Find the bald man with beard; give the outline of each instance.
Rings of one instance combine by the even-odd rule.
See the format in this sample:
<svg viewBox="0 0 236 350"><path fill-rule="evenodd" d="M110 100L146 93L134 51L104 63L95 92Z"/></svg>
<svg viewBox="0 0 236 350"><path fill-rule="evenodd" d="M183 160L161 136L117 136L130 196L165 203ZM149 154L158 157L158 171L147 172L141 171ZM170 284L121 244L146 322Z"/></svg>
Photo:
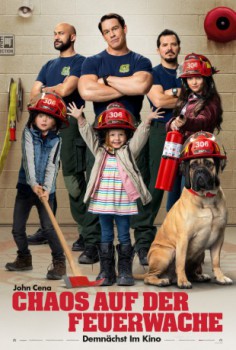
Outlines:
<svg viewBox="0 0 236 350"><path fill-rule="evenodd" d="M87 148L78 130L77 121L73 118L69 119L70 124L68 128L64 129L60 134L62 138L62 148L61 155L63 176L69 197L71 213L78 226L80 233L80 238L72 245L72 250L83 251L79 258L79 263L86 264L93 264L99 260L96 246L100 239L100 227L97 216L87 212L87 208L83 201L84 196L86 189L86 180L85 176L86 164L86 156ZM54 48L59 51L59 57L48 61L41 69L32 88L30 95L30 100L34 99L37 95L43 92L54 92L60 95L64 100L67 105L71 102L75 102L78 108L85 104L79 93L77 88L81 72L81 67L85 57L77 53L74 48L74 44L76 39L76 31L75 27L67 23L59 23L54 30ZM47 242L47 238L40 228L34 235L28 236L29 244L41 244Z"/></svg>

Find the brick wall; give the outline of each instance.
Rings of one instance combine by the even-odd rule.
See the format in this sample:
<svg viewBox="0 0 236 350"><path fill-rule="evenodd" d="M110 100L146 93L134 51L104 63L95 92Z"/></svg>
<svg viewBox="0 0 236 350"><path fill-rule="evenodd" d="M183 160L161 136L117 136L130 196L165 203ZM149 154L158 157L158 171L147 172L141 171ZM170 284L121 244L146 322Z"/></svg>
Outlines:
<svg viewBox="0 0 236 350"><path fill-rule="evenodd" d="M17 142L13 143L6 162L4 170L0 177L0 224L11 224L16 191L15 188L21 155L20 148L20 142L21 132L27 118L26 106L29 98L29 93L40 67L49 59L57 55L53 47L53 30L56 24L63 21L73 24L77 30L76 50L85 56L92 55L105 48L105 43L97 28L98 21L103 14L110 12L117 12L124 16L128 27L128 44L129 48L150 58L154 66L159 63L159 57L156 53L156 38L161 31L166 28L172 29L180 35L181 41L181 54L178 61L181 62L186 54L193 52L205 54L220 71L215 80L223 101L224 115L223 130L219 136L219 140L224 144L228 155L228 165L221 178L223 187L226 195L229 212L229 224L236 224L236 159L235 155L236 141L236 41L223 44L207 40L203 27L204 19L208 11L218 6L226 6L236 10L235 0L220 1L216 0L123 0L117 1L109 0L70 0L66 2L59 0L33 0L34 8L33 15L27 19L17 16L17 10L21 4L21 0L0 0L0 34L15 34L15 56L0 56L0 151L2 149L6 126L8 97L7 92L10 78L16 79L21 78L24 89L24 110L21 120L17 124ZM58 178L57 189L59 207L57 216L60 224L69 224L73 223L69 208L69 204L61 173ZM165 197L162 206L157 218L157 222L161 222L165 215ZM93 119L92 104L87 102L86 115L89 120ZM38 222L37 214L33 209L29 222L34 223ZM142 113L144 116L149 108L146 98Z"/></svg>

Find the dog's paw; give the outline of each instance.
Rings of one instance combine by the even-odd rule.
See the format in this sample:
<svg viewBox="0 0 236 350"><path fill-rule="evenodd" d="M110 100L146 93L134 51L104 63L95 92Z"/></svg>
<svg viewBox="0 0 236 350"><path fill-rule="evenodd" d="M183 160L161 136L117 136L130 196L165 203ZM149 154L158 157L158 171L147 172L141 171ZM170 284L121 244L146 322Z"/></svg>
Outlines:
<svg viewBox="0 0 236 350"><path fill-rule="evenodd" d="M171 283L169 279L167 278L159 278L155 276L149 276L145 278L144 281L145 284L154 285L159 287L163 287L171 285Z"/></svg>
<svg viewBox="0 0 236 350"><path fill-rule="evenodd" d="M229 278L228 277L223 275L221 278L217 278L216 281L217 284L224 285L232 285L233 283L233 281Z"/></svg>
<svg viewBox="0 0 236 350"><path fill-rule="evenodd" d="M182 281L180 282L179 280L177 284L178 288L183 289L191 289L192 287L191 281L190 283L187 279L186 281Z"/></svg>
<svg viewBox="0 0 236 350"><path fill-rule="evenodd" d="M196 282L203 283L205 282L209 282L211 279L211 277L207 274L196 274L195 276L194 274L193 281Z"/></svg>
<svg viewBox="0 0 236 350"><path fill-rule="evenodd" d="M160 279L158 285L160 287L170 286L171 285L171 281L167 278L162 278L164 279Z"/></svg>

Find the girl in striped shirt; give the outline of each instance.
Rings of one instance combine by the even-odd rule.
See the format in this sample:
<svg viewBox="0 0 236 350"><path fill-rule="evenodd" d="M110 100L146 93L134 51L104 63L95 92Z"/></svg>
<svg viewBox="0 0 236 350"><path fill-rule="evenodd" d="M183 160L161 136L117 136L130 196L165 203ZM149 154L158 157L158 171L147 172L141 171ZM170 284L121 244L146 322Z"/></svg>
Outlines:
<svg viewBox="0 0 236 350"><path fill-rule="evenodd" d="M101 242L98 247L101 269L97 279L105 278L102 285L111 285L116 282L119 285L129 286L134 284L134 280L132 276L132 265L134 253L134 249L131 244L130 233L130 216L138 213L136 200L140 198L143 204L148 204L151 200L151 196L147 189L137 166L135 160L148 139L151 119L160 117L161 112L157 110L150 113L147 117L145 121L141 122L137 129L135 127L134 118L131 113L124 108L120 103L115 102L109 105L105 111L97 117L94 128L90 126L82 116L82 108L78 110L74 103L68 105L69 114L77 119L80 132L91 151L95 157L95 161L87 187L86 193L84 199L85 202L89 201L89 205L88 210L94 214L98 214L101 227ZM116 247L118 254L118 276L116 279L115 262L115 251L113 243L114 239L114 222L116 223L119 243Z"/></svg>

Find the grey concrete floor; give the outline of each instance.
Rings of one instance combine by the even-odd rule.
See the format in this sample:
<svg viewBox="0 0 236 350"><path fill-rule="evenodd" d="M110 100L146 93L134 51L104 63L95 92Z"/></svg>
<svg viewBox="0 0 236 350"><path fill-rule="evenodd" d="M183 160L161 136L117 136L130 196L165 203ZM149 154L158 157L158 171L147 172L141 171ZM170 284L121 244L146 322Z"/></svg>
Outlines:
<svg viewBox="0 0 236 350"><path fill-rule="evenodd" d="M7 349L50 349L54 346L58 349L85 349L106 349L117 348L121 346L125 349L142 349L147 346L151 349L171 349L175 348L188 349L197 349L201 346L205 349L222 349L231 350L236 343L235 339L236 319L235 312L236 300L236 227L227 227L224 244L221 255L221 267L225 274L235 281L234 286L220 286L215 284L213 279L208 283L200 284L194 283L192 290L180 290L173 286L162 288L144 285L143 281L137 281L133 287L121 287L114 285L110 287L98 287L66 289L64 281L49 281L45 278L47 270L51 263L51 257L48 245L30 246L33 258L33 270L24 272L10 272L5 270L6 262L14 261L16 254L16 247L12 238L10 226L0 226L0 328L3 336L1 341ZM155 332L115 333L120 337L125 335L129 336L124 342L104 343L84 342L82 324L77 325L76 332L68 332L68 312L63 311L53 312L16 311L12 305L16 287L22 290L22 286L32 291L36 288L46 288L60 297L63 292L69 292L75 295L85 292L89 299L89 307L87 311L93 311L93 306L99 292L103 292L109 302L110 292L117 292L125 298L125 292L137 292L139 297L133 306L132 311L143 313L143 300L144 294L149 293L157 297L163 292L169 292L174 299L175 293L182 292L187 293L189 312L214 313L222 313L223 332L189 332L185 333L179 332ZM91 280L95 280L99 270L99 263L92 265L78 265L82 275L86 276ZM61 227L70 248L78 236L76 227L67 227ZM148 269L141 267L137 255L134 259L133 268L133 273L142 273ZM209 253L207 251L204 266L204 271L212 276ZM147 342L142 339L143 334L161 338L161 342ZM90 337L107 335L98 331L85 334ZM27 228L29 234L34 233L37 228L32 226ZM130 335L136 335L139 340L133 342L129 339ZM79 252L72 252L76 265ZM67 274L71 275L70 268L67 263ZM121 311L125 312L125 303ZM48 294L44 291L44 297Z"/></svg>

